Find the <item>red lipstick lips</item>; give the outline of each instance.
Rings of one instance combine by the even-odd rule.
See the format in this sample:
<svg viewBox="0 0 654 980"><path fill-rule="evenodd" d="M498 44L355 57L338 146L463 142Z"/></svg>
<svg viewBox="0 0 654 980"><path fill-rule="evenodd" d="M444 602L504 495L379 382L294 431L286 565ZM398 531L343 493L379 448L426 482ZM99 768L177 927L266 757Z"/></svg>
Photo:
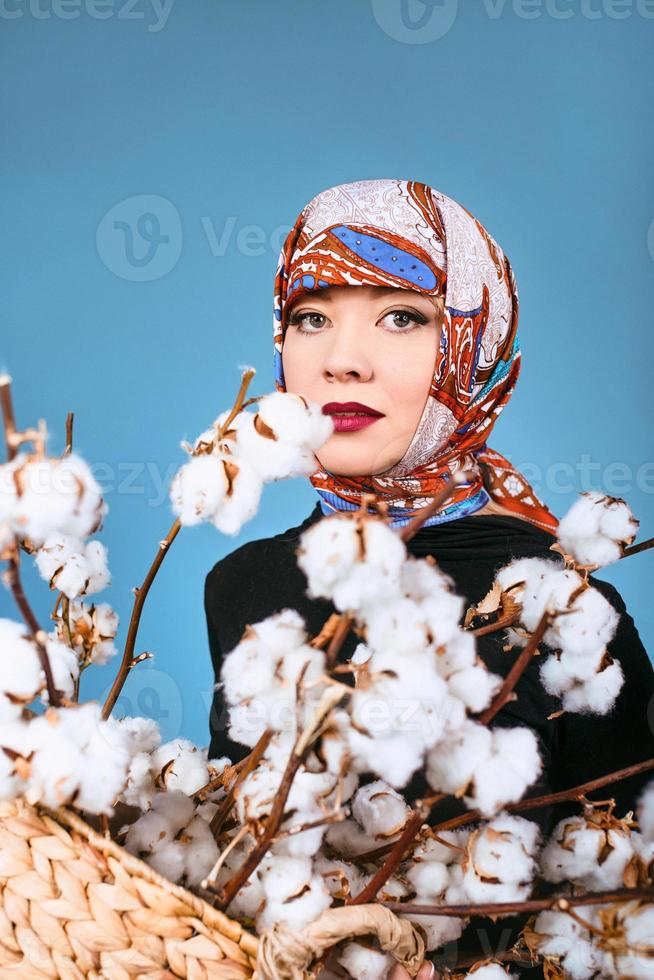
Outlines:
<svg viewBox="0 0 654 980"><path fill-rule="evenodd" d="M362 403L352 401L344 403L330 402L324 405L322 409L323 414L329 414L333 418L335 432L355 431L371 424L383 416L383 414Z"/></svg>

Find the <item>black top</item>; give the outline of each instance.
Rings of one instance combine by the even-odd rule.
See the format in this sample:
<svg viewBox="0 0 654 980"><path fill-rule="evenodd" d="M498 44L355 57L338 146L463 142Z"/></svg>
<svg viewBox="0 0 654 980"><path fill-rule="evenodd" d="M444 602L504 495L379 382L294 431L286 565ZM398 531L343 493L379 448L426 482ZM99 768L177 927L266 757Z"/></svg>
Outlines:
<svg viewBox="0 0 654 980"><path fill-rule="evenodd" d="M619 592L610 584L590 575L590 581L621 614L616 634L607 649L621 663L625 680L611 713L602 716L565 713L548 721L548 715L561 709L560 700L547 694L537 672L548 650L541 644L541 655L533 658L515 688L517 699L507 703L498 713L492 725L529 726L538 736L543 763L543 774L524 796L535 796L568 788L654 756L654 670ZM306 594L307 578L296 562L295 550L302 532L323 517L319 503L300 525L272 537L246 543L216 563L205 579L205 604L209 644L217 683L223 656L240 641L245 627L290 606L303 616L310 637L316 635L328 617L337 611L329 599L310 599ZM441 569L453 578L456 590L470 604L479 602L491 587L496 571L515 557L555 557L550 549L554 536L516 517L496 515L471 516L421 529L407 544L407 551L418 558L433 555ZM457 956L478 937L486 956L514 941L513 929L509 938L507 926L518 923L517 918L504 918L493 925L489 919L472 920L459 943ZM210 758L228 755L232 761L240 760L249 750L227 738L227 713L220 688L215 691L210 718ZM638 795L654 773L650 771L589 794L596 801L615 797L618 817L635 808ZM504 652L504 630L477 638L477 651L491 672L505 676L516 658L513 651ZM536 820L546 834L561 817L579 812L579 805L566 803L521 813L526 818ZM465 811L464 804L449 798L432 811L431 823ZM401 791L409 801L424 793L427 785L421 772ZM350 658L359 640L351 631L340 650L341 661ZM521 970L521 976L543 976L539 971Z"/></svg>

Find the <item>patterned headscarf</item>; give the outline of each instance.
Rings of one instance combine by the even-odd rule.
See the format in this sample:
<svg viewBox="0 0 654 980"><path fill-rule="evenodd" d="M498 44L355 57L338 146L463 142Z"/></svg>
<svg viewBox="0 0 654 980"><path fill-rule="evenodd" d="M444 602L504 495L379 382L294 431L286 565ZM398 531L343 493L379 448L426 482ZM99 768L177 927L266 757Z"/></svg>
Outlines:
<svg viewBox="0 0 654 980"><path fill-rule="evenodd" d="M370 179L338 185L322 191L303 208L281 249L274 286L274 358L276 391L285 391L281 352L286 324L285 308L290 300L304 293L334 285L368 285L409 289L444 299L445 313L431 386L420 421L403 458L379 474L353 477L334 474L319 468L308 477L319 495L323 513L357 509L364 491L387 503L394 527L406 524L444 485L449 476L465 469L473 478L455 488L444 509L427 521L425 526L458 519L483 507L491 499L536 526L554 533L559 521L538 498L524 476L501 454L485 445L493 425L514 389L520 368L517 289L510 261L479 221L464 206L424 183L397 179Z"/></svg>

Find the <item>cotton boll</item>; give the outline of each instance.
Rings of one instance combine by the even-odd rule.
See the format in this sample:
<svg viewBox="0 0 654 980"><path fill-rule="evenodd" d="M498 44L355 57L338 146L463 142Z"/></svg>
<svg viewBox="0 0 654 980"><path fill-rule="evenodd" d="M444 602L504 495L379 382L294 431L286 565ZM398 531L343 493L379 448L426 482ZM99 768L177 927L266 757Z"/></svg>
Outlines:
<svg viewBox="0 0 654 980"><path fill-rule="evenodd" d="M537 824L523 818L506 814L501 814L492 821L471 834L464 862L463 885L472 902L494 902L522 900L529 895L536 866L535 857L539 842L539 829Z"/></svg>
<svg viewBox="0 0 654 980"><path fill-rule="evenodd" d="M391 955L374 948L353 942L347 942L338 956L338 961L345 970L348 976L356 980L386 980L395 962Z"/></svg>
<svg viewBox="0 0 654 980"><path fill-rule="evenodd" d="M193 800L180 790L169 790L155 794L152 803L152 809L163 815L173 830L174 835L189 823L193 816L195 808Z"/></svg>
<svg viewBox="0 0 654 980"><path fill-rule="evenodd" d="M448 696L447 685L434 668L432 654L408 654L398 658L392 652L374 653L369 664L371 682L356 689L351 700L351 714L355 726L376 738L398 734L422 740L425 747L433 745L443 733L445 722L443 707Z"/></svg>
<svg viewBox="0 0 654 980"><path fill-rule="evenodd" d="M314 864L314 871L322 876L325 886L332 898L344 899L350 896L358 894L362 890L361 873L354 865L335 858L329 858L321 854L316 857Z"/></svg>
<svg viewBox="0 0 654 980"><path fill-rule="evenodd" d="M614 965L615 974L620 977L647 978L654 978L654 959L651 954L652 940L654 933L654 909L653 904L623 903L618 914L624 929L625 944L629 951L622 955L618 952L614 953L610 960L607 954L607 960Z"/></svg>
<svg viewBox="0 0 654 980"><path fill-rule="evenodd" d="M159 775L167 789L171 790L178 789L190 796L208 782L208 773L206 755L206 751L201 750L187 739L175 739L158 747L151 755L151 765L153 772Z"/></svg>
<svg viewBox="0 0 654 980"><path fill-rule="evenodd" d="M26 786L26 776L29 765L25 762L31 751L29 722L8 719L0 721L0 799L5 800L13 799L22 794ZM18 753L18 758L14 757L14 753Z"/></svg>
<svg viewBox="0 0 654 980"><path fill-rule="evenodd" d="M172 480L169 494L173 511L184 526L191 526L212 518L227 493L229 486L227 467L232 463L226 453L195 455L179 469Z"/></svg>
<svg viewBox="0 0 654 980"><path fill-rule="evenodd" d="M26 629L22 624L6 619L0 619L0 649L3 653L0 657L0 692L25 704L29 704L37 694L42 684L41 666L34 642L28 638Z"/></svg>
<svg viewBox="0 0 654 980"><path fill-rule="evenodd" d="M79 675L79 665L76 653L65 644L56 639L51 633L46 642L46 649L55 688L62 692L65 698L72 699L75 688L75 681ZM46 688L42 692L41 699L45 704L49 704L49 696ZM42 672L44 685L45 683L45 672Z"/></svg>
<svg viewBox="0 0 654 980"><path fill-rule="evenodd" d="M449 866L461 861L464 848L470 835L470 830L466 828L459 828L438 832L438 838L427 836L419 840L413 851L413 857L415 861L423 861L438 862Z"/></svg>
<svg viewBox="0 0 654 980"><path fill-rule="evenodd" d="M562 820L556 825L541 855L541 869L546 880L556 882L568 880L594 891L622 887L624 871L635 853L628 829L618 824L612 827L600 826L581 817L570 817Z"/></svg>
<svg viewBox="0 0 654 980"><path fill-rule="evenodd" d="M294 689L302 674L304 686L314 684L324 673L325 669L325 652L312 647L307 644L287 651L281 660L279 667L283 684Z"/></svg>
<svg viewBox="0 0 654 980"><path fill-rule="evenodd" d="M521 599L524 593L527 582L537 584L544 575L563 567L560 561L544 559L536 557L516 558L498 570L495 577L503 592L512 591L517 599Z"/></svg>
<svg viewBox="0 0 654 980"><path fill-rule="evenodd" d="M149 753L159 746L161 739L161 734L157 722L150 718L139 716L126 716L118 720L120 725L126 733L130 740L134 753Z"/></svg>
<svg viewBox="0 0 654 980"><path fill-rule="evenodd" d="M594 946L590 932L570 916L563 912L545 910L537 915L533 928L538 937L538 952L542 955L554 958L572 980L589 980L601 969L602 953ZM591 922L593 914L587 907L584 911L584 918Z"/></svg>
<svg viewBox="0 0 654 980"><path fill-rule="evenodd" d="M425 946L428 951L432 951L447 943L457 940L461 935L469 920L445 916L406 914L401 914L400 918L405 918L415 925L419 926L425 938Z"/></svg>
<svg viewBox="0 0 654 980"><path fill-rule="evenodd" d="M267 690L273 684L275 663L268 650L264 648L255 631L249 626L245 638L224 658L221 670L221 678L227 702L234 706Z"/></svg>
<svg viewBox="0 0 654 980"><path fill-rule="evenodd" d="M521 799L527 787L536 780L542 769L542 761L539 754L537 738L532 730L525 728L502 729L498 727L492 730L492 744L491 755L476 768L473 775L473 791L464 797L468 806L478 808L484 816L491 817L505 804Z"/></svg>
<svg viewBox="0 0 654 980"><path fill-rule="evenodd" d="M298 566L303 570L308 580L307 594L312 598L323 597L330 598L339 611L360 611L368 605L382 602L395 596L399 586L401 569L406 553L406 548L400 537L381 519L371 516L331 516L318 522L303 533L296 553Z"/></svg>
<svg viewBox="0 0 654 980"><path fill-rule="evenodd" d="M515 978L517 975L506 970L497 963L486 963L486 965L478 967L474 970L470 970L466 975L468 977L473 977L477 980L506 980L507 976Z"/></svg>
<svg viewBox="0 0 654 980"><path fill-rule="evenodd" d="M394 789L382 780L377 780L358 789L353 799L352 806L352 814L367 834L374 837L385 838L396 835L404 826L411 812L401 795L397 793Z"/></svg>
<svg viewBox="0 0 654 980"><path fill-rule="evenodd" d="M419 605L411 600L400 596L387 602L371 606L366 615L366 645L374 651L392 651L399 657L408 654L425 652L431 643L427 625Z"/></svg>
<svg viewBox="0 0 654 980"><path fill-rule="evenodd" d="M35 557L35 564L42 578L49 582L55 574L68 560L74 554L82 554L84 547L83 542L78 538L52 531L46 538L43 544L37 551Z"/></svg>
<svg viewBox="0 0 654 980"><path fill-rule="evenodd" d="M554 569L545 573L540 572L535 576L530 576L527 580L522 597L521 623L530 632L534 632L544 612L548 609L552 611L563 611L569 608L571 597L584 586L584 581L578 572L568 569Z"/></svg>
<svg viewBox="0 0 654 980"><path fill-rule="evenodd" d="M612 708L624 682L624 676L620 663L616 660L604 668L584 683L574 686L568 691L564 693L562 703L564 710L574 713L606 714Z"/></svg>
<svg viewBox="0 0 654 980"><path fill-rule="evenodd" d="M239 822L243 824L250 820L263 816L267 813L277 790L281 779L281 773L261 764L243 780L236 804L236 810Z"/></svg>
<svg viewBox="0 0 654 980"><path fill-rule="evenodd" d="M415 771L422 765L425 749L424 740L418 735L414 735L392 732L382 737L369 737L352 727L347 734L349 751L352 758L352 764L356 772L370 772L385 779L390 785L397 789L405 786Z"/></svg>
<svg viewBox="0 0 654 980"><path fill-rule="evenodd" d="M449 882L449 872L446 864L430 860L428 861L418 861L412 864L406 872L406 877L418 897L426 903L443 894Z"/></svg>
<svg viewBox="0 0 654 980"><path fill-rule="evenodd" d="M259 400L258 416L261 421L272 430L279 441L315 449L324 444L334 431L333 418L322 413L322 407L316 402L305 399L302 395L293 393L272 392Z"/></svg>
<svg viewBox="0 0 654 980"><path fill-rule="evenodd" d="M455 583L453 579L428 559L417 558L408 553L402 567L400 585L401 592L408 598L416 602L420 602L442 591L453 591Z"/></svg>
<svg viewBox="0 0 654 980"><path fill-rule="evenodd" d="M446 588L441 588L420 602L420 610L425 619L435 644L439 646L446 644L452 639L457 631L464 611L465 601L463 597Z"/></svg>
<svg viewBox="0 0 654 980"><path fill-rule="evenodd" d="M544 642L554 648L559 648L568 653L579 656L606 645L614 636L619 620L619 615L615 609L598 590L588 587L576 597L566 613L557 617L544 635Z"/></svg>
<svg viewBox="0 0 654 980"><path fill-rule="evenodd" d="M171 841L173 836L172 829L164 814L149 810L130 825L125 836L125 847L132 853L139 856L152 853L164 841Z"/></svg>
<svg viewBox="0 0 654 980"><path fill-rule="evenodd" d="M259 874L266 898L275 901L283 902L300 893L308 884L312 874L312 863L310 857L306 856L291 857L275 855L269 853L260 864Z"/></svg>
<svg viewBox="0 0 654 980"><path fill-rule="evenodd" d="M491 756L493 741L492 733L486 726L467 720L458 730L432 748L427 757L427 778L430 786L436 791L459 795L466 790L475 774Z"/></svg>
<svg viewBox="0 0 654 980"><path fill-rule="evenodd" d="M306 401L300 394L273 392L259 400L259 409L257 413L240 412L231 424L236 433L236 453L256 466L262 478L267 481L308 474L317 468L313 452L327 441L334 431L333 421L330 416L322 414L321 407L316 403Z"/></svg>
<svg viewBox="0 0 654 980"><path fill-rule="evenodd" d="M146 752L138 752L132 758L127 775L126 785L121 794L121 799L128 805L136 806L145 811L149 808L157 790L151 768L150 755Z"/></svg>
<svg viewBox="0 0 654 980"><path fill-rule="evenodd" d="M184 877L187 884L191 887L198 886L211 870L219 856L219 850L208 822L197 814L186 826L181 839L185 845L184 864Z"/></svg>
<svg viewBox="0 0 654 980"><path fill-rule="evenodd" d="M345 858L353 858L360 854L365 853L378 847L380 842L365 832L357 822L351 819L346 820L330 825L327 830L325 840L336 853Z"/></svg>
<svg viewBox="0 0 654 980"><path fill-rule="evenodd" d="M125 784L131 754L128 740L116 719L102 720L100 706L93 701L74 708L51 708L30 722L30 734L34 744L29 787L26 795L30 803L41 802L55 808L74 799L78 808L95 813L111 813L115 801Z"/></svg>
<svg viewBox="0 0 654 980"><path fill-rule="evenodd" d="M177 883L184 877L186 863L186 848L183 843L174 840L167 842L146 855L145 859L152 868L170 881Z"/></svg>
<svg viewBox="0 0 654 980"><path fill-rule="evenodd" d="M498 691L502 684L502 677L491 673L481 661L476 665L472 666L451 675L448 682L451 693L460 699L471 712L479 712L489 705L493 697Z"/></svg>
<svg viewBox="0 0 654 980"><path fill-rule="evenodd" d="M621 557L625 546L633 541L639 525L625 501L602 494L597 491L589 491L582 494L559 523L557 535L561 547L579 563L583 565L605 565Z"/></svg>
<svg viewBox="0 0 654 980"><path fill-rule="evenodd" d="M489 963L469 971L465 977L474 977L474 980L506 980L506 978L515 978L517 975L506 970L498 964Z"/></svg>
<svg viewBox="0 0 654 980"><path fill-rule="evenodd" d="M86 594L96 593L107 587L110 582L110 575L107 563L107 549L101 541L97 540L92 540L86 543L84 555L90 569L90 574L89 581L86 587Z"/></svg>
<svg viewBox="0 0 654 980"><path fill-rule="evenodd" d="M214 526L224 534L234 535L239 532L243 524L256 514L261 498L263 483L257 470L242 459L231 462L228 471L229 487L219 503L215 513L209 518Z"/></svg>
<svg viewBox="0 0 654 980"><path fill-rule="evenodd" d="M96 530L108 508L102 499L100 488L87 463L73 452L60 459L29 459L14 471L14 476L19 489L13 508L12 521L15 532L22 538L27 537L37 547L41 546L50 533L58 532L84 538Z"/></svg>
<svg viewBox="0 0 654 980"><path fill-rule="evenodd" d="M330 906L331 898L324 885L320 876L314 875L309 880L301 893L284 901L267 900L264 907L257 916L257 927L258 931L272 926L278 923L282 923L288 928L299 931L319 916L321 912Z"/></svg>
<svg viewBox="0 0 654 980"><path fill-rule="evenodd" d="M469 632L459 629L452 634L446 645L438 646L435 652L434 661L437 670L443 678L448 679L453 674L474 666L477 657L475 637Z"/></svg>
<svg viewBox="0 0 654 980"><path fill-rule="evenodd" d="M639 798L637 806L637 817L640 831L644 839L648 841L654 841L654 780L651 780L646 787Z"/></svg>
<svg viewBox="0 0 654 980"><path fill-rule="evenodd" d="M634 540L640 524L625 501L619 498L613 498L610 503L605 505L601 514L599 528L600 532L615 541L627 545Z"/></svg>

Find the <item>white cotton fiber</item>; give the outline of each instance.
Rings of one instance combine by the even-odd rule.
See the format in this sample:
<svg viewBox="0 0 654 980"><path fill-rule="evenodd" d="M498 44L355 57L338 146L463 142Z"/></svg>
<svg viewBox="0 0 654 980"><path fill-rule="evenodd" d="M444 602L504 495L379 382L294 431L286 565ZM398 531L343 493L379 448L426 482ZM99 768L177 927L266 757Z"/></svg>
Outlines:
<svg viewBox="0 0 654 980"><path fill-rule="evenodd" d="M430 751L427 758L427 778L430 785L436 791L458 794L467 788L474 774L492 754L492 732L485 726L467 720L459 729L435 745Z"/></svg>
<svg viewBox="0 0 654 980"><path fill-rule="evenodd" d="M356 980L386 980L395 962L390 955L379 950L353 942L347 942L338 955L338 961L346 971L348 976Z"/></svg>
<svg viewBox="0 0 654 980"><path fill-rule="evenodd" d="M393 836L401 830L409 816L410 810L402 796L382 780L377 780L358 789L352 801L352 814L368 836L385 838Z"/></svg>
<svg viewBox="0 0 654 980"><path fill-rule="evenodd" d="M464 798L469 807L478 807L484 816L493 816L504 804L521 799L526 789L537 779L542 767L542 761L539 755L537 737L531 729L517 727L505 729L498 727L493 729L491 755L480 764L473 774L473 791Z"/></svg>
<svg viewBox="0 0 654 980"><path fill-rule="evenodd" d="M219 456L212 454L204 454L193 457L177 471L171 483L170 496L173 511L184 526L191 526L212 518L228 489L228 481L225 469L226 456Z"/></svg>
<svg viewBox="0 0 654 980"><path fill-rule="evenodd" d="M303 533L296 553L298 565L308 578L308 595L312 598L322 597L330 598L339 611L359 611L369 604L374 604L395 597L399 588L401 568L406 554L406 548L400 537L382 519L372 516L359 517L334 515L322 519Z"/></svg>

